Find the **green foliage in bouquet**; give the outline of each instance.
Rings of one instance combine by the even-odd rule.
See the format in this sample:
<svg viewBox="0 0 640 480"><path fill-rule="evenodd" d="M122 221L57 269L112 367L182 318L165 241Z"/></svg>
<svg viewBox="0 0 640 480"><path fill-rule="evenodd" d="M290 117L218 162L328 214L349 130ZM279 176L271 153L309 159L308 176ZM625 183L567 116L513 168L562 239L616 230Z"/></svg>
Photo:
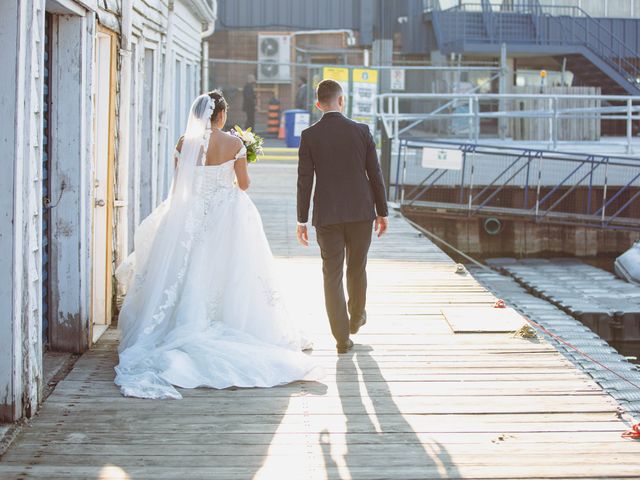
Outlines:
<svg viewBox="0 0 640 480"><path fill-rule="evenodd" d="M264 141L262 137L252 132L250 127L244 131L236 124L233 129L229 132L233 135L240 138L246 148L247 152L246 158L248 163L253 163L258 160L258 156L263 154L263 145Z"/></svg>

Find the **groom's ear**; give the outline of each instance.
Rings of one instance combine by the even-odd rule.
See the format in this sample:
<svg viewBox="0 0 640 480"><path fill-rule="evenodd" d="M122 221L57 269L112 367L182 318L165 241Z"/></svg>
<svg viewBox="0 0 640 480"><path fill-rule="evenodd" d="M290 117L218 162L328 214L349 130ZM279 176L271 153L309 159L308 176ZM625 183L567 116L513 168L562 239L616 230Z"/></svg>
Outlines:
<svg viewBox="0 0 640 480"><path fill-rule="evenodd" d="M315 104L316 108L319 108L317 109L322 110L321 107L320 103L318 100Z"/></svg>

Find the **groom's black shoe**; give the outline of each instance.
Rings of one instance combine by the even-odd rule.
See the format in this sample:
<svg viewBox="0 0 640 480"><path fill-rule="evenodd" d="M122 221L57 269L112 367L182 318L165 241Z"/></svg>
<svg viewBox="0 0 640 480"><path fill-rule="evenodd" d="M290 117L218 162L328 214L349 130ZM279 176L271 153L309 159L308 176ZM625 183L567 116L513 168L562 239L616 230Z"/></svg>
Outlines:
<svg viewBox="0 0 640 480"><path fill-rule="evenodd" d="M346 343L342 344L337 344L337 350L338 354L343 354L347 353L352 349L354 345L353 341L349 339Z"/></svg>
<svg viewBox="0 0 640 480"><path fill-rule="evenodd" d="M359 329L366 324L367 320L366 310L361 316L356 318L352 318L350 322L350 334L354 334L358 333Z"/></svg>

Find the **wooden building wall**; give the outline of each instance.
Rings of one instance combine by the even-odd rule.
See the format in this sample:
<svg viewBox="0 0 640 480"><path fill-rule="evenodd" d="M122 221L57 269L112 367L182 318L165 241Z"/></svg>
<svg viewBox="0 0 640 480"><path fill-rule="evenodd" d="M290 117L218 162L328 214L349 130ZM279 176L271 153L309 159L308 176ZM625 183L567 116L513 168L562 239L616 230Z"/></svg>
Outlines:
<svg viewBox="0 0 640 480"><path fill-rule="evenodd" d="M114 241L106 243L108 249L114 248L114 268L129 250L128 235L142 219L141 198L148 198L148 210L164 200L173 171L172 160L173 145L187 118L183 113L200 90L202 29L213 17L210 0L132 0L132 10L123 16L121 8L129 3L115 0L20 0L4 3L0 20L0 60L5 67L0 73L0 154L8 161L0 178L0 264L0 421L8 421L35 414L42 391L42 259L43 179L42 164L44 92L44 10L51 13L49 77L48 147L49 251L47 266L49 293L49 348L81 353L91 346L92 258L92 228L94 203L97 199L94 192L95 122L94 46L98 30L115 35L112 54L116 71L112 81L113 117L109 122L110 133L107 146L115 164L110 204ZM121 51L121 26L124 18L132 18L131 44ZM124 102L121 97L123 60L130 69ZM142 159L146 152L146 170L150 176L143 178ZM174 68L180 60L181 69Z"/></svg>
<svg viewBox="0 0 640 480"><path fill-rule="evenodd" d="M0 118L0 154L5 160L2 165L7 169L0 178L0 249L2 253L0 261L0 422L31 415L36 411L40 396L42 370L40 316L42 307L40 285L41 269L40 234L41 196L40 175L42 95L42 53L40 49L44 22L44 1L23 1L3 4L3 14L0 18L0 43L9 47L0 49L0 57L4 66L0 73L0 83L14 88L0 88L0 104L3 114Z"/></svg>

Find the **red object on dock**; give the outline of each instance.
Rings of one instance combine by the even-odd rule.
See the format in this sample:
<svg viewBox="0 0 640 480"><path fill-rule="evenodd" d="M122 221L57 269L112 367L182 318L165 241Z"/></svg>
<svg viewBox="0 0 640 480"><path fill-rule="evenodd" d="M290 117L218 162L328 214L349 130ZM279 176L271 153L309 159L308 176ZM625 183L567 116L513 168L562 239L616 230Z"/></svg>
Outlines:
<svg viewBox="0 0 640 480"><path fill-rule="evenodd" d="M494 308L506 308L506 304L504 300L502 299L498 299L494 304Z"/></svg>
<svg viewBox="0 0 640 480"><path fill-rule="evenodd" d="M629 430L625 431L622 435L623 438L635 439L638 440L640 439L640 423L635 423Z"/></svg>

